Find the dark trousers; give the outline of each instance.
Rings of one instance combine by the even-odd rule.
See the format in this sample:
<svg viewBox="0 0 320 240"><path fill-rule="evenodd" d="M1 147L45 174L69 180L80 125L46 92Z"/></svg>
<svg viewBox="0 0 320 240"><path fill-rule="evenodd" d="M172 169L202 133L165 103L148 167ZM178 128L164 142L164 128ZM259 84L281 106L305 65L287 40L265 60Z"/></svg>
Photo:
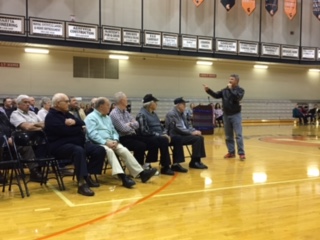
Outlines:
<svg viewBox="0 0 320 240"><path fill-rule="evenodd" d="M17 150L18 150L19 153L23 159L29 159L27 160L33 159L35 158L35 154L32 147L30 146L19 146ZM29 169L34 169L38 167L39 166L38 163L34 162L31 162L27 164Z"/></svg>
<svg viewBox="0 0 320 240"><path fill-rule="evenodd" d="M105 159L106 155L106 151L105 150L102 146L96 145L90 142L86 142L85 147L86 155L88 160L87 169L89 174L101 174Z"/></svg>
<svg viewBox="0 0 320 240"><path fill-rule="evenodd" d="M172 136L171 139L170 146L173 146L173 163L180 163L185 161L184 151L183 148L183 144L182 137L180 136Z"/></svg>
<svg viewBox="0 0 320 240"><path fill-rule="evenodd" d="M219 116L221 117L216 118L216 125L217 123L220 128L221 126L221 125L223 122L223 116Z"/></svg>
<svg viewBox="0 0 320 240"><path fill-rule="evenodd" d="M160 136L150 136L149 138L156 141L158 146L160 150L160 163L162 167L167 167L171 165L171 163L169 151L169 143L168 138Z"/></svg>
<svg viewBox="0 0 320 240"><path fill-rule="evenodd" d="M148 136L128 135L126 136L121 136L119 140L120 140L120 143L134 153L134 156L141 166L145 163L144 162L145 151L148 150L148 152L146 158L146 163L157 162L158 158L158 152L159 144L156 138Z"/></svg>
<svg viewBox="0 0 320 240"><path fill-rule="evenodd" d="M185 145L192 145L192 152L191 161L194 162L200 162L201 158L206 157L205 149L204 144L204 140L203 136L199 135L201 136L195 135L197 136L192 135L188 135L186 136L181 136L182 138L182 144Z"/></svg>
<svg viewBox="0 0 320 240"><path fill-rule="evenodd" d="M89 173L94 174L100 174L102 170L103 165L106 153L103 147L90 143L86 143L85 148L77 145L68 143L56 149L51 154L58 159L67 159L65 160L71 159L75 167L75 173L78 180L85 178ZM87 164L87 158L88 157L89 161Z"/></svg>

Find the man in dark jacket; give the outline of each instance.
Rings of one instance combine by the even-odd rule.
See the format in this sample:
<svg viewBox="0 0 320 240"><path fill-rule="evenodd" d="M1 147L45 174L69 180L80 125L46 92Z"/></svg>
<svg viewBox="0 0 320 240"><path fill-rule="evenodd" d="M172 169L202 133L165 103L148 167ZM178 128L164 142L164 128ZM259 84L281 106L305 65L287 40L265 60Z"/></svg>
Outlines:
<svg viewBox="0 0 320 240"><path fill-rule="evenodd" d="M165 124L168 131L170 137L177 136L181 136L183 146L184 145L192 145L192 151L191 160L189 164L189 168L202 169L207 169L207 166L201 162L201 158L206 157L204 142L204 138L201 133L201 132L192 127L188 122L185 115L186 103L189 101L185 101L182 97L174 99L175 106L166 115Z"/></svg>
<svg viewBox="0 0 320 240"><path fill-rule="evenodd" d="M211 96L218 99L222 98L223 111L224 111L223 119L226 138L226 144L228 149L228 153L223 157L228 158L235 158L235 145L234 134L235 132L239 158L240 156L240 160L245 160L245 154L243 142L242 129L242 122L241 107L240 102L244 96L245 90L238 86L239 80L239 76L235 74L231 74L229 79L229 83L228 83L226 88L222 89L221 91L215 92L205 85L203 85L206 92Z"/></svg>
<svg viewBox="0 0 320 240"><path fill-rule="evenodd" d="M182 167L180 163L185 161L184 156L182 140L181 136L169 136L166 129L162 127L160 120L156 112L158 99L151 94L146 94L143 99L143 106L140 110L137 116L137 120L139 123L139 130L141 135L145 135L154 138L159 142L160 156L160 163L167 163L171 162L170 158L169 149L169 145L173 147L173 163L171 167L171 171L168 170L169 166L167 166L161 169L162 173L164 172L171 173L173 171L186 173L188 170Z"/></svg>
<svg viewBox="0 0 320 240"><path fill-rule="evenodd" d="M101 174L102 169L106 154L104 148L86 141L85 136L85 124L82 120L75 118L76 117L69 112L69 105L70 101L67 95L62 93L58 93L53 96L52 102L53 108L50 109L45 119L45 131L47 135L49 143L49 148L52 155L58 159L72 159L75 167L75 172L78 183L78 193L87 196L92 196L95 194L89 187L99 187L99 183L94 182L91 178L89 174ZM87 158L88 157L89 161L87 164Z"/></svg>

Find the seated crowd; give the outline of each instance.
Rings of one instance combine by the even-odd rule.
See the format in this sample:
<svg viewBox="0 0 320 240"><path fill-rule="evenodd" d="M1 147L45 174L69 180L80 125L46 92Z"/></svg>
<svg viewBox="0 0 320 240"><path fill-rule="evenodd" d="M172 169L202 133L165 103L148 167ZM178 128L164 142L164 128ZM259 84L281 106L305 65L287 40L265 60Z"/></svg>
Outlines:
<svg viewBox="0 0 320 240"><path fill-rule="evenodd" d="M296 104L292 111L292 117L298 119L299 121L299 125L304 125L313 124L317 123L315 122L320 119L320 108L319 110L317 104L314 104L313 108L309 109L309 107L305 105Z"/></svg>
<svg viewBox="0 0 320 240"><path fill-rule="evenodd" d="M198 169L207 169L206 165L202 163L201 159L206 157L204 139L200 132L192 127L187 119L185 112L187 102L182 97L175 99L173 109L167 113L164 126L162 125L156 112L158 99L151 94L146 94L142 100L142 106L139 112L135 117L127 110L128 102L126 95L122 92L117 92L114 97L114 107L110 100L104 97L93 98L90 105L85 110L80 107L77 98L68 96L63 93L56 93L51 99L46 97L42 98L40 104L40 111L35 105L35 98L25 95L19 95L15 100L8 98L3 99L3 105L0 109L0 132L4 134L12 145L11 135L13 131L42 131L47 135L49 154L57 159L69 159L74 166L74 172L78 185L78 193L85 196L93 196L94 192L91 188L100 187L99 183L93 180L92 175L100 175L106 162L112 167L112 175L116 176L122 181L122 185L127 188L132 188L136 183L134 179L139 178L143 184L159 172L150 164L157 162L159 155L160 174L172 176L176 172L186 173L189 171L179 164L185 161L183 145L192 145L192 154L188 167ZM41 166L34 162L30 162L27 166L30 173L30 181L43 182L43 175L41 175ZM36 156L45 153L31 147L22 147L17 150L26 159L32 159ZM64 175L70 175L65 169L66 162L59 162L59 168ZM5 184L5 180L0 173L0 184ZM129 176L125 172L124 167L128 168ZM172 157L169 153L172 148Z"/></svg>

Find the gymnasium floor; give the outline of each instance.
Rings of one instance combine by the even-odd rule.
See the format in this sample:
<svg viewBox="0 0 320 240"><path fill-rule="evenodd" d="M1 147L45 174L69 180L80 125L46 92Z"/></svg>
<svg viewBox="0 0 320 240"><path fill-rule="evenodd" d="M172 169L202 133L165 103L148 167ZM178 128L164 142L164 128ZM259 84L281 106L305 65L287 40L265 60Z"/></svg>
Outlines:
<svg viewBox="0 0 320 240"><path fill-rule="evenodd" d="M229 160L222 158L226 151L224 140L223 129L216 129L214 135L205 136L207 157L203 162L209 166L208 170L199 170L191 169L187 174L179 173L172 177L162 175L153 177L149 183L143 184L137 180L137 184L134 189L126 189L120 185L120 181L110 176L110 172L99 177L102 187L95 189L96 197L84 197L76 194L76 186L70 177L65 179L67 190L62 192L57 190L55 181L49 181L48 187L42 187L35 183L29 183L31 197L22 199L15 185L13 192L0 193L1 214L0 219L0 239L75 239L80 240L121 239L214 239L221 240L244 239L320 239L320 180L319 175L320 156L319 127L314 125L297 127L290 125L275 125L271 126L244 126L246 161L241 163L238 158Z"/></svg>

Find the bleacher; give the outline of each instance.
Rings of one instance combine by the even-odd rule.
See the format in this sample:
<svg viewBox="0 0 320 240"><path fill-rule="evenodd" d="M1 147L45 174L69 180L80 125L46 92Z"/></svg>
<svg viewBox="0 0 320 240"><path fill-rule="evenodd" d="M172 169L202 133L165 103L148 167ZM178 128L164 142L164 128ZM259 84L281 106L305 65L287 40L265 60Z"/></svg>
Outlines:
<svg viewBox="0 0 320 240"><path fill-rule="evenodd" d="M242 104L242 115L244 123L273 123L271 122L280 123L292 123L295 121L292 117L292 110L297 102L297 100L278 100L256 99L244 99L241 104ZM160 119L164 119L166 114L173 106L173 98L162 98L158 97L159 101L158 106L157 113ZM142 106L142 98L129 98L128 99L131 104L131 108L133 116L136 116ZM199 104L206 105L213 103L222 102L217 99L210 99L210 103L207 98L189 98L185 97L185 99L197 105ZM91 97L82 97L82 102L86 103L90 103ZM309 103L310 107L316 102L311 100L304 100L303 102ZM36 98L37 106L42 96L34 96ZM4 95L0 97L1 98L5 97L5 96L14 98L17 96ZM107 97L111 100L114 98L111 96ZM186 105L189 107L189 104Z"/></svg>
<svg viewBox="0 0 320 240"><path fill-rule="evenodd" d="M242 106L242 112L243 122L270 122L274 121L283 122L289 121L293 122L294 120L292 117L292 110L295 106L296 102L288 100L243 100L241 104ZM157 113L160 118L164 119L166 114L173 106L173 99L165 99L159 98L160 102L159 101ZM131 109L134 116L138 112L142 105L141 100L139 99L131 98ZM208 100L202 98L202 99L195 98L193 99L187 99L191 102L197 104L195 105L201 104L205 105L209 104ZM213 103L220 102L221 104L221 101L213 101Z"/></svg>

